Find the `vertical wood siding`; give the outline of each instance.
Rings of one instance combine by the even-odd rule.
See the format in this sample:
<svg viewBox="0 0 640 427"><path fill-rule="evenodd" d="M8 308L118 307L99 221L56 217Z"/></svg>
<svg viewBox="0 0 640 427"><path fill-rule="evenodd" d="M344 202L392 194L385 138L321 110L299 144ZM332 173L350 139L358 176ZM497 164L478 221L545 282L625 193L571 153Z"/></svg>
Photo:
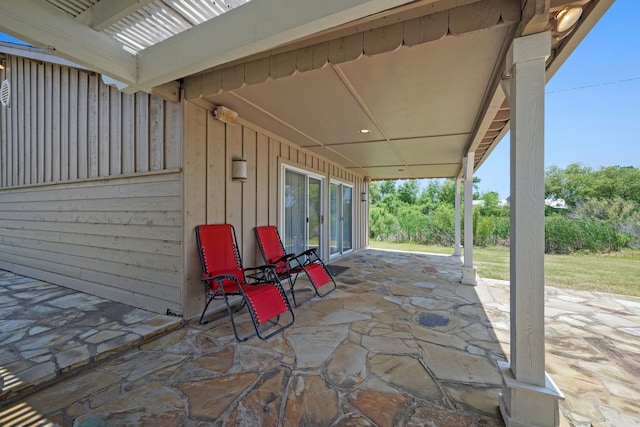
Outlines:
<svg viewBox="0 0 640 427"><path fill-rule="evenodd" d="M186 286L184 296L185 315L189 317L200 313L204 305L204 291L199 280L201 272L194 230L197 225L207 223L229 223L234 224L245 267L263 263L255 240L253 228L259 225L278 225L280 170L281 162L311 170L326 177L325 218L328 218L328 179L335 178L353 185L354 250L362 248L367 245L368 204L360 201L360 195L367 185L362 178L294 145L246 125L227 125L214 119L209 110L186 100L185 105L184 186L184 201L185 217L183 257ZM231 162L233 156L242 156L247 159L248 178L245 183L233 182L231 178Z"/></svg>
<svg viewBox="0 0 640 427"><path fill-rule="evenodd" d="M3 77L11 81L12 93L11 106L0 110L0 267L19 273L161 313L182 311L182 171L182 153L183 107L146 94L126 95L103 83L98 74L9 55Z"/></svg>
<svg viewBox="0 0 640 427"><path fill-rule="evenodd" d="M67 67L9 55L4 76L12 85L11 108L2 108L0 115L0 166L0 188L131 174L176 168L181 166L180 150L170 146L173 141L167 137L175 134L175 128L181 127L181 114L177 113L182 107L144 93L129 95L103 83L99 75Z"/></svg>

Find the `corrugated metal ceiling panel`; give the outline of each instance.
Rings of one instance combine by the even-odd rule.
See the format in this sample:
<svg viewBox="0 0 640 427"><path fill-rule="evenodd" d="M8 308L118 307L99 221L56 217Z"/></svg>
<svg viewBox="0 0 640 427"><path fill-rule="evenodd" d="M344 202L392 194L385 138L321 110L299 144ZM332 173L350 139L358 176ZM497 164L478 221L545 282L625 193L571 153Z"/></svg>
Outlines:
<svg viewBox="0 0 640 427"><path fill-rule="evenodd" d="M177 34L216 17L230 10L249 2L251 0L155 0L106 28L104 32L120 42L130 51L134 53L144 49ZM49 4L75 18L99 2L99 0L43 0Z"/></svg>

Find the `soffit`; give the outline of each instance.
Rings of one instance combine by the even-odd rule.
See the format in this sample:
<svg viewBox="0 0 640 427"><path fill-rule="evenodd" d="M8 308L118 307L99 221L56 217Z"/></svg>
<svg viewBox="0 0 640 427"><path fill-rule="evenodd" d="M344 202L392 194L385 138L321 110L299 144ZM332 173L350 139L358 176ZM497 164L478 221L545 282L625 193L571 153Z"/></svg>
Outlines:
<svg viewBox="0 0 640 427"><path fill-rule="evenodd" d="M186 97L212 107L217 104L237 108L242 118L372 179L460 176L462 157L474 151L476 169L484 160L509 127L509 107L500 88L504 56L514 36L551 29L553 40L547 75L549 79L614 1L608 0L348 0L321 2L297 0L259 1L167 0L22 0L18 2L0 2L0 30L83 66L126 83L126 91L147 90L176 79L184 80ZM554 18L568 6L582 6L585 10L575 30L562 35L554 32ZM369 135L353 134L354 129L370 128ZM223 9L203 11L215 5L224 5ZM129 42L117 34L131 33Z"/></svg>
<svg viewBox="0 0 640 427"><path fill-rule="evenodd" d="M486 11L481 25L464 26L468 18L461 10L441 12L410 18L398 23L307 45L292 51L283 51L195 76L185 81L187 98L227 107L239 113L240 117L315 153L338 163L357 174L375 179L448 177L457 175L473 137L479 115L495 82L500 77L503 54L509 45L517 21L513 19L514 14L505 1L494 1L492 13ZM360 129L368 129L371 133L361 134Z"/></svg>

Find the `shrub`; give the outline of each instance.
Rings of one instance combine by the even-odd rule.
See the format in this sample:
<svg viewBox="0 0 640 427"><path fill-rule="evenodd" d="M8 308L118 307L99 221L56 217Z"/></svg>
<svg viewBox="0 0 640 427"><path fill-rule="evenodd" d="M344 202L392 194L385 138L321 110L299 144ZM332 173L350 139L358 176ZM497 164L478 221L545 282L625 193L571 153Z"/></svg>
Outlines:
<svg viewBox="0 0 640 427"><path fill-rule="evenodd" d="M424 235L425 239L425 243L442 245L443 246L450 246L454 244L455 222L455 213L453 207L443 204L438 204L434 210L428 215Z"/></svg>
<svg viewBox="0 0 640 427"><path fill-rule="evenodd" d="M564 254L576 251L605 252L620 250L620 236L615 230L614 226L608 222L583 218L571 218L560 216L552 216L546 218L545 225L545 252Z"/></svg>

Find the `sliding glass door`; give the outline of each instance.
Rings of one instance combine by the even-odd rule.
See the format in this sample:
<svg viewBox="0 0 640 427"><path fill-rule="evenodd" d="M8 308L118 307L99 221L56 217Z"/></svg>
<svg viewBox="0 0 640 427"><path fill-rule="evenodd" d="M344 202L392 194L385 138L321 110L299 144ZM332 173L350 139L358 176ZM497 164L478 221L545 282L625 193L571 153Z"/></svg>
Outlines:
<svg viewBox="0 0 640 427"><path fill-rule="evenodd" d="M284 167L283 218L284 226L281 231L286 253L299 253L311 247L318 248L318 253L322 255L322 202L323 178L306 172L288 167Z"/></svg>
<svg viewBox="0 0 640 427"><path fill-rule="evenodd" d="M352 241L353 231L353 220L352 199L353 191L352 187L342 183L336 182L330 182L330 219L329 223L330 233L330 256L341 254L349 251L353 249Z"/></svg>

